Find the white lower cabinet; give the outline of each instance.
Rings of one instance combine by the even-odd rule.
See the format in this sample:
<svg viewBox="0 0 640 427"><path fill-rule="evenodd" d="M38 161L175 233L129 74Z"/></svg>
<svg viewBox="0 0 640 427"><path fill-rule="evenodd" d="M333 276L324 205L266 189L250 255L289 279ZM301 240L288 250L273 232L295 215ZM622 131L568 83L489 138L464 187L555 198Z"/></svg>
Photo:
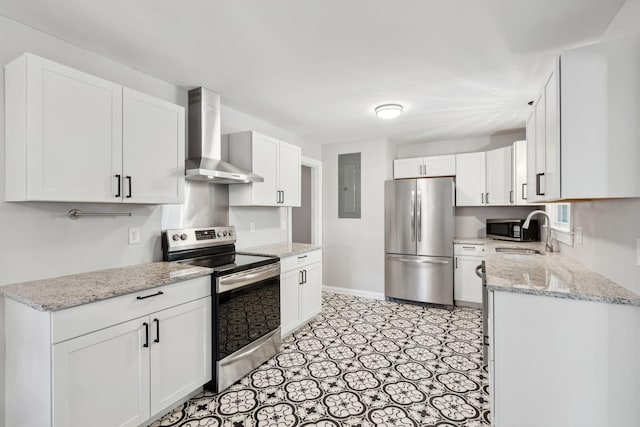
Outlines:
<svg viewBox="0 0 640 427"><path fill-rule="evenodd" d="M282 258L281 263L281 335L284 337L320 313L322 301L322 254L320 249Z"/></svg>
<svg viewBox="0 0 640 427"><path fill-rule="evenodd" d="M480 304L482 303L482 279L475 274L476 267L481 264L484 259L484 245L460 244L454 244L454 255L455 259L454 270L454 301L458 302Z"/></svg>
<svg viewBox="0 0 640 427"><path fill-rule="evenodd" d="M16 372L7 376L6 410L6 425L18 427L93 427L138 426L171 407L212 379L212 308L210 292L210 276L171 285L54 312L41 312L9 299L5 300L7 332L6 359L7 372ZM28 412L24 408L38 408Z"/></svg>

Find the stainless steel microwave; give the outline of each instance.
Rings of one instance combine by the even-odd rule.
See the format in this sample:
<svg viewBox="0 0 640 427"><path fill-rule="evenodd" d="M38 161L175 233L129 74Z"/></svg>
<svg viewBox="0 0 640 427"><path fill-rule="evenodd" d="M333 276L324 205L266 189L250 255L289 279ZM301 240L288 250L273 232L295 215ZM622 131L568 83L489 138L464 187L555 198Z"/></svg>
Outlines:
<svg viewBox="0 0 640 427"><path fill-rule="evenodd" d="M522 228L525 220L521 219L486 219L486 234L487 238L491 238L499 240L520 241L540 241L538 220L531 220L529 229Z"/></svg>

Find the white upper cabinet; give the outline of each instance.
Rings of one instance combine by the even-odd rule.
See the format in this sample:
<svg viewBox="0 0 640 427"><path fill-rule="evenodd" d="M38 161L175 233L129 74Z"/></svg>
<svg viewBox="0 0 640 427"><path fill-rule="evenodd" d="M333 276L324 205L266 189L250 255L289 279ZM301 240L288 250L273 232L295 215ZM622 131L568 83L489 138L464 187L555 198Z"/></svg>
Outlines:
<svg viewBox="0 0 640 427"><path fill-rule="evenodd" d="M512 147L510 146L485 152L467 153L456 155L457 172L456 177L456 206L506 206L514 204L514 197L512 187Z"/></svg>
<svg viewBox="0 0 640 427"><path fill-rule="evenodd" d="M640 115L640 37L634 36L605 42L566 51L559 58L534 105L535 126L528 126L527 131L535 129L535 135L528 135L527 140L536 140L535 147L530 147L528 167L535 169L536 182L529 182L529 199L538 195L538 201L577 199L640 197L640 130L636 124Z"/></svg>
<svg viewBox="0 0 640 427"><path fill-rule="evenodd" d="M183 107L170 103L124 87L123 92L123 171L125 202L136 203L181 203L183 199L184 177L184 158L185 112Z"/></svg>
<svg viewBox="0 0 640 427"><path fill-rule="evenodd" d="M478 152L476 153L468 153L455 155L457 168L456 177L456 206L485 206L485 152Z"/></svg>
<svg viewBox="0 0 640 427"><path fill-rule="evenodd" d="M242 185L230 185L229 190L229 202L231 206L300 206L301 200L301 148L256 132L249 131L228 135L228 144L229 162L263 177L265 181Z"/></svg>
<svg viewBox="0 0 640 427"><path fill-rule="evenodd" d="M523 140L514 142L512 149L513 188L512 193L513 200L516 205L525 205L529 204L527 197L528 178L527 175L527 153L528 145L526 140ZM527 126L529 125L527 121Z"/></svg>
<svg viewBox="0 0 640 427"><path fill-rule="evenodd" d="M511 205L515 203L512 187L512 146L486 151L486 185L485 204L502 206Z"/></svg>
<svg viewBox="0 0 640 427"><path fill-rule="evenodd" d="M444 155L442 156L435 156L415 158L399 159L394 160L394 179L428 177L451 176L456 176L456 155Z"/></svg>
<svg viewBox="0 0 640 427"><path fill-rule="evenodd" d="M5 66L6 176L6 201L108 202L115 203L181 203L184 181L184 108L125 88L119 85L31 54L25 54Z"/></svg>
<svg viewBox="0 0 640 427"><path fill-rule="evenodd" d="M7 65L5 69L6 167L6 201L61 201L118 202L117 175L122 175L122 86L107 81L30 54L25 54Z"/></svg>

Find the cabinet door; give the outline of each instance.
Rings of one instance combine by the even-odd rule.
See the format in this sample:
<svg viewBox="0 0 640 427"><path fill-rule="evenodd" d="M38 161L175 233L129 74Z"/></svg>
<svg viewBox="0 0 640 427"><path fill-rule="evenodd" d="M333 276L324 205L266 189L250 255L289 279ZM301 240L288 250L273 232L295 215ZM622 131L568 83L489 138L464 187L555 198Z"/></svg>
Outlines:
<svg viewBox="0 0 640 427"><path fill-rule="evenodd" d="M302 275L300 270L297 269L292 271L286 272L281 275L281 281L280 285L281 289L281 333L283 337L287 335L298 327L301 321L299 289L302 281Z"/></svg>
<svg viewBox="0 0 640 427"><path fill-rule="evenodd" d="M60 343L53 345L53 407L54 427L117 426L137 426L149 418L149 351L144 345L146 341L145 329L142 322L149 322L147 317L127 322Z"/></svg>
<svg viewBox="0 0 640 427"><path fill-rule="evenodd" d="M440 156L424 157L424 176L428 177L451 176L456 176L456 166L455 155L446 155L444 156Z"/></svg>
<svg viewBox="0 0 640 427"><path fill-rule="evenodd" d="M516 205L524 205L528 204L527 195L527 147L528 145L526 140L516 141L513 145L512 151L513 173L513 192Z"/></svg>
<svg viewBox="0 0 640 427"><path fill-rule="evenodd" d="M125 203L177 203L183 203L185 139L185 112L183 107L125 88L123 92L123 199Z"/></svg>
<svg viewBox="0 0 640 427"><path fill-rule="evenodd" d="M546 160L546 125L545 106L546 102L544 90L536 101L534 109L535 119L535 139L533 181L531 181L534 197L532 201L535 202L541 201L546 198L545 194L546 168L545 164Z"/></svg>
<svg viewBox="0 0 640 427"><path fill-rule="evenodd" d="M281 141L279 145L279 160L278 164L279 178L279 190L283 192L284 203L281 203L280 206L285 206L300 207L301 203L301 148Z"/></svg>
<svg viewBox="0 0 640 427"><path fill-rule="evenodd" d="M511 146L489 151L486 152L486 185L485 204L489 205L500 206L510 205L514 200L512 190L512 148Z"/></svg>
<svg viewBox="0 0 640 427"><path fill-rule="evenodd" d="M316 316L321 311L322 299L322 263L314 263L303 268L305 281L301 286L301 300L302 322L305 322Z"/></svg>
<svg viewBox="0 0 640 427"><path fill-rule="evenodd" d="M116 175L121 175L122 163L122 86L32 55L26 55L27 66L21 71L27 73L26 86L20 96L27 95L25 106L27 118L23 137L28 140L26 150L26 162L23 166L27 170L26 196L23 200L95 202L119 202ZM8 133L7 152L9 160L15 147L11 137L14 133ZM11 77L16 75L8 70L7 86L16 84ZM8 169L8 173L19 165L13 164ZM11 103L15 97L7 97L7 103ZM25 141L17 141L18 146Z"/></svg>
<svg viewBox="0 0 640 427"><path fill-rule="evenodd" d="M485 199L485 152L479 152L477 153L469 153L456 155L456 206L483 206Z"/></svg>
<svg viewBox="0 0 640 427"><path fill-rule="evenodd" d="M393 171L394 179L421 177L423 173L423 167L424 165L422 156L418 158L398 159L394 160L394 169Z"/></svg>
<svg viewBox="0 0 640 427"><path fill-rule="evenodd" d="M536 165L537 155L536 151L537 147L536 130L537 130L535 105L534 108L529 117L526 123L527 153L527 180L526 191L527 189L526 197L528 202L531 203L536 202L541 197L536 194Z"/></svg>
<svg viewBox="0 0 640 427"><path fill-rule="evenodd" d="M559 62L556 60L556 67L545 85L545 172L544 179L545 185L544 194L545 192L544 200L554 200L559 199L561 195L560 180L560 112L559 75Z"/></svg>
<svg viewBox="0 0 640 427"><path fill-rule="evenodd" d="M482 304L482 280L475 273L475 268L481 263L483 259L478 257L455 256L454 283L454 301L468 302Z"/></svg>
<svg viewBox="0 0 640 427"><path fill-rule="evenodd" d="M156 415L196 389L212 379L212 330L211 297L207 297L155 313L150 316L150 366L151 416Z"/></svg>
<svg viewBox="0 0 640 427"><path fill-rule="evenodd" d="M279 150L279 141L273 138L253 132L252 135L252 142L251 146L252 156L252 171L256 174L263 177L264 182L251 183L252 205L267 206L279 206L278 201L278 172Z"/></svg>

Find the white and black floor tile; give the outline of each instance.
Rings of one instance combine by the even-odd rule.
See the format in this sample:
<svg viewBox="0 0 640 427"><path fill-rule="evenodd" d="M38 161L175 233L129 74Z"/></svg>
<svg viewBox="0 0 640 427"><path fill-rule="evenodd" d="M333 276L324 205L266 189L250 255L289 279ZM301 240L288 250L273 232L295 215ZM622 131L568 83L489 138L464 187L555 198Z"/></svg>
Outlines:
<svg viewBox="0 0 640 427"><path fill-rule="evenodd" d="M322 313L311 322L284 339L281 352L248 375L218 395L205 392L193 398L154 423L151 427L170 426L193 427L216 426L242 427L333 426L397 426L480 427L489 425L489 406L486 368L482 366L481 311L473 309L456 308L452 311L425 306L373 300L324 292Z"/></svg>

